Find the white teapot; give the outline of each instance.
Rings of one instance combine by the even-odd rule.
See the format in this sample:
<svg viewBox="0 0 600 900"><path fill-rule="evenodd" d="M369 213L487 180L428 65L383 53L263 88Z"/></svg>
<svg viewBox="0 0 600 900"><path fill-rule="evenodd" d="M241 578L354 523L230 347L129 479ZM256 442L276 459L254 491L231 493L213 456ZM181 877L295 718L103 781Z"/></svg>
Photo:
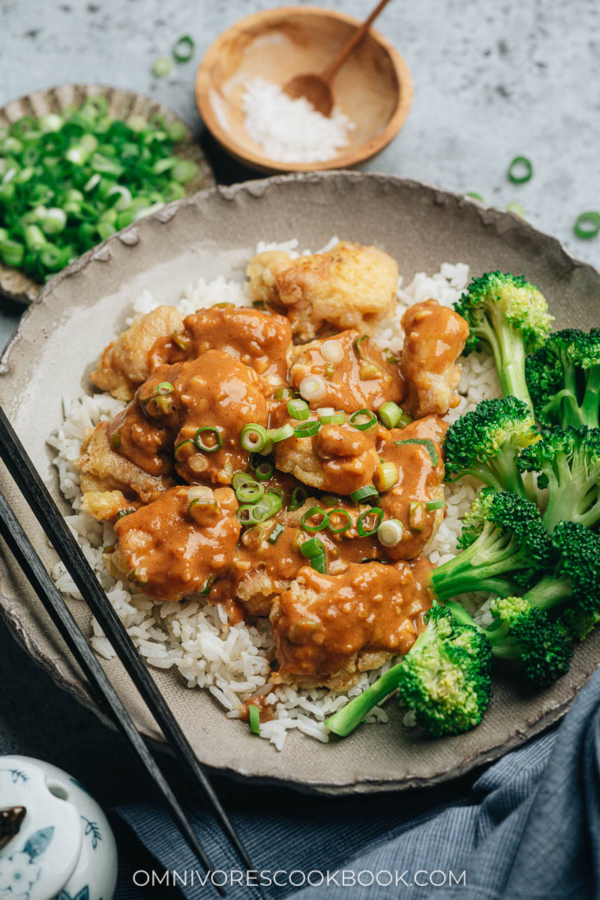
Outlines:
<svg viewBox="0 0 600 900"><path fill-rule="evenodd" d="M114 836L102 809L78 782L61 769L42 761L20 756L0 756L0 900L112 900L117 880L117 852Z"/></svg>

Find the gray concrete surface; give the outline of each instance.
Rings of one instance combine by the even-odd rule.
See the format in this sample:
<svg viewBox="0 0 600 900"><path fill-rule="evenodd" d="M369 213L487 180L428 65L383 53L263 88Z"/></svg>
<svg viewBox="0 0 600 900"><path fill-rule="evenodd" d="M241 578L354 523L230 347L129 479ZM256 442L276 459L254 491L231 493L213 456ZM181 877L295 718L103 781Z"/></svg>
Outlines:
<svg viewBox="0 0 600 900"><path fill-rule="evenodd" d="M401 135L367 168L428 181L459 191L475 191L497 206L520 200L531 223L561 239L576 256L600 265L600 237L585 242L573 237L572 224L581 211L600 208L600 168L597 163L600 140L600 5L597 0L419 0L411 2L394 1L383 13L377 25L407 58L415 83L415 103ZM279 4L255 0L75 0L0 0L0 104L35 89L66 82L105 82L151 94L172 107L201 135L201 124L193 101L194 70L206 48L221 31L244 15ZM0 750L41 755L67 767L111 802L144 791L129 766L121 774L118 741L53 685L23 656L0 624ZM190 33L197 43L193 62L175 68L168 79L154 79L151 70L153 59L169 53L175 39ZM526 186L512 186L505 177L508 164L515 155L529 155L535 167L534 178ZM217 152L208 139L220 182L240 181L246 174ZM331 5L364 18L372 5L371 0L329 0ZM19 321L14 313L0 312L0 347Z"/></svg>

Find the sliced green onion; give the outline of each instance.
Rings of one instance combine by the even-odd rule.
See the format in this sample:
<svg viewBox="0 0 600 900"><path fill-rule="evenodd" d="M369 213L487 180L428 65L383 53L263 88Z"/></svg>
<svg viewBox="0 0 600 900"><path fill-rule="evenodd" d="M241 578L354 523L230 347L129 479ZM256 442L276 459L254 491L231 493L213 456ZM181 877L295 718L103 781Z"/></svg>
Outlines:
<svg viewBox="0 0 600 900"><path fill-rule="evenodd" d="M533 174L533 166L531 162L527 157L521 156L517 156L511 161L508 171L508 179L515 184L522 184L528 182L531 178Z"/></svg>
<svg viewBox="0 0 600 900"><path fill-rule="evenodd" d="M218 450L222 447L222 438L220 432L216 427L208 426L203 426L197 429L194 439L195 443L199 450L210 453L216 452ZM217 441L213 444L207 444L205 440L205 432L207 437L211 433Z"/></svg>
<svg viewBox="0 0 600 900"><path fill-rule="evenodd" d="M284 525L278 522L274 527L269 535L268 539L267 539L270 544L275 544L282 533L286 530Z"/></svg>
<svg viewBox="0 0 600 900"><path fill-rule="evenodd" d="M322 554L325 554L325 546L323 542L320 538L316 537L308 540L303 543L300 548L302 555L306 558L310 560Z"/></svg>
<svg viewBox="0 0 600 900"><path fill-rule="evenodd" d="M349 419L349 423L355 428L360 431L365 431L373 427L377 422L377 418L374 413L367 409L361 409L352 414Z"/></svg>
<svg viewBox="0 0 600 900"><path fill-rule="evenodd" d="M382 371L379 366L371 362L361 364L359 368L359 380L372 380L381 377Z"/></svg>
<svg viewBox="0 0 600 900"><path fill-rule="evenodd" d="M326 386L322 376L314 374L316 375L307 375L301 382L299 386L299 391L302 397L309 402L320 399L326 394Z"/></svg>
<svg viewBox="0 0 600 900"><path fill-rule="evenodd" d="M110 436L110 440L111 446L115 451L121 448L122 440L121 433L118 431Z"/></svg>
<svg viewBox="0 0 600 900"><path fill-rule="evenodd" d="M298 509L305 503L308 497L308 493L306 488L302 486L297 486L292 492L288 509L291 511Z"/></svg>
<svg viewBox="0 0 600 900"><path fill-rule="evenodd" d="M243 526L253 525L258 521L255 517L255 504L246 504L238 507L236 511L236 516Z"/></svg>
<svg viewBox="0 0 600 900"><path fill-rule="evenodd" d="M368 485L358 489L351 493L351 498L354 503L359 503L370 498L380 497L376 488L372 485Z"/></svg>
<svg viewBox="0 0 600 900"><path fill-rule="evenodd" d="M345 532L351 527L352 523L351 517L348 511L342 508L335 508L329 512L329 518L328 527L330 532L334 534ZM338 527L333 527L332 520L334 516L336 517L343 516L346 520L343 524Z"/></svg>
<svg viewBox="0 0 600 900"><path fill-rule="evenodd" d="M480 202L484 202L484 201L483 197L479 194L474 192L467 192L465 196L473 198L480 201Z"/></svg>
<svg viewBox="0 0 600 900"><path fill-rule="evenodd" d="M335 373L335 364L333 363L328 363L325 368L324 371L324 376L328 379L334 378L333 377Z"/></svg>
<svg viewBox="0 0 600 900"><path fill-rule="evenodd" d="M202 497L197 497L191 500L188 507L188 515L200 526L210 524L213 520L214 515L218 508L211 489L207 488L209 495Z"/></svg>
<svg viewBox="0 0 600 900"><path fill-rule="evenodd" d="M506 207L507 211L511 212L519 217L524 219L526 214L524 206L519 202L509 202Z"/></svg>
<svg viewBox="0 0 600 900"><path fill-rule="evenodd" d="M255 466L254 470L256 477L259 481L265 481L269 480L272 476L274 472L274 464L270 461L266 460L261 462Z"/></svg>
<svg viewBox="0 0 600 900"><path fill-rule="evenodd" d="M202 596L208 596L210 593L214 580L215 580L214 575L210 575L207 579L204 586L198 593Z"/></svg>
<svg viewBox="0 0 600 900"><path fill-rule="evenodd" d="M424 529L425 521L425 511L423 501L411 501L409 507L409 523L412 530L417 531L421 531Z"/></svg>
<svg viewBox="0 0 600 900"><path fill-rule="evenodd" d="M372 507L371 509L367 510L360 515L357 521L357 528L358 534L362 537L370 536L374 534L378 531L380 525L383 520L384 514L382 509L378 507ZM373 528L365 527L365 521L372 516L376 519Z"/></svg>
<svg viewBox="0 0 600 900"><path fill-rule="evenodd" d="M153 74L157 77L165 77L169 75L173 67L173 63L170 57L161 57L156 59L152 67Z"/></svg>
<svg viewBox="0 0 600 900"><path fill-rule="evenodd" d="M239 484L235 489L236 497L240 503L255 503L263 498L265 493L265 489L263 485L255 481Z"/></svg>
<svg viewBox="0 0 600 900"><path fill-rule="evenodd" d="M196 454L197 450L195 442L190 439L186 439L177 444L174 450L174 455L177 462L184 462L191 456Z"/></svg>
<svg viewBox="0 0 600 900"><path fill-rule="evenodd" d="M261 452L267 444L269 437L266 429L262 425L252 423L244 426L240 436L240 442L243 448L250 452Z"/></svg>
<svg viewBox="0 0 600 900"><path fill-rule="evenodd" d="M310 564L312 568L321 574L327 574L327 563L326 554L324 553L316 557L314 557L310 560Z"/></svg>
<svg viewBox="0 0 600 900"><path fill-rule="evenodd" d="M198 166L193 162L189 160L181 160L178 164L172 171L173 177L176 181L184 184L195 178L198 172Z"/></svg>
<svg viewBox="0 0 600 900"><path fill-rule="evenodd" d="M265 501L269 502L269 511L266 517L267 518L275 515L282 509L285 497L282 491L280 492L275 489L268 490L265 496Z"/></svg>
<svg viewBox="0 0 600 900"><path fill-rule="evenodd" d="M25 253L25 248L22 244L14 240L5 240L0 242L0 257L5 265L15 267L19 267L23 261Z"/></svg>
<svg viewBox="0 0 600 900"><path fill-rule="evenodd" d="M195 43L192 37L188 35L186 35L179 38L175 44L173 50L173 56L177 62L181 63L189 61L193 55L195 47Z"/></svg>
<svg viewBox="0 0 600 900"><path fill-rule="evenodd" d="M365 361L366 358L363 352L367 345L369 341L369 335L364 334L353 341L353 349L356 356L360 361ZM366 346L364 348L360 345L364 344Z"/></svg>
<svg viewBox="0 0 600 900"><path fill-rule="evenodd" d="M43 233L39 227L35 225L30 225L25 228L23 234L26 246L31 251L38 251L45 247L47 242Z"/></svg>
<svg viewBox="0 0 600 900"><path fill-rule="evenodd" d="M428 511L434 511L440 509L444 509L446 505L444 499L439 499L435 500L426 502L426 507Z"/></svg>
<svg viewBox="0 0 600 900"><path fill-rule="evenodd" d="M333 424L343 424L345 421L345 413L332 411L331 413L320 414L320 420L322 425Z"/></svg>
<svg viewBox="0 0 600 900"><path fill-rule="evenodd" d="M402 538L403 532L403 524L397 519L388 519L379 526L377 534L379 542L386 547L392 547L397 545Z"/></svg>
<svg viewBox="0 0 600 900"><path fill-rule="evenodd" d="M383 462L378 465L374 474L374 483L377 489L381 493L386 492L397 484L399 473L398 468L394 462Z"/></svg>
<svg viewBox="0 0 600 900"><path fill-rule="evenodd" d="M321 508L316 506L311 508L301 517L301 524L304 529L309 532L317 532L327 528L329 521L329 515ZM318 515L320 518L317 524L311 524L310 519Z"/></svg>
<svg viewBox="0 0 600 900"><path fill-rule="evenodd" d="M190 340L184 335L175 331L170 338L181 350L185 352L189 350L190 344Z"/></svg>
<svg viewBox="0 0 600 900"><path fill-rule="evenodd" d="M392 401L386 401L379 407L378 412L379 419L386 428L390 429L395 428L399 422L403 414L402 409L397 404Z"/></svg>
<svg viewBox="0 0 600 900"><path fill-rule="evenodd" d="M287 401L287 409L290 416L294 419L303 421L309 418L310 412L308 404L303 399L292 399Z"/></svg>
<svg viewBox="0 0 600 900"><path fill-rule="evenodd" d="M232 485L235 490L242 485L256 482L255 481L254 476L250 473L238 471L233 476L232 481Z"/></svg>
<svg viewBox="0 0 600 900"><path fill-rule="evenodd" d="M249 703L248 706L249 717L249 721L251 733L258 735L260 734L260 712L258 707L254 704Z"/></svg>
<svg viewBox="0 0 600 900"><path fill-rule="evenodd" d="M289 388L285 387L280 387L276 389L274 395L274 399L279 400L285 400L293 398L294 394L293 390Z"/></svg>
<svg viewBox="0 0 600 900"><path fill-rule="evenodd" d="M117 514L115 521L119 521L126 516L136 511L136 507L131 507L129 508L121 509Z"/></svg>
<svg viewBox="0 0 600 900"><path fill-rule="evenodd" d="M169 382L164 382L158 383L156 390L159 395L168 395L172 393L174 389L173 385Z"/></svg>
<svg viewBox="0 0 600 900"><path fill-rule="evenodd" d="M182 142L185 138L187 133L185 126L181 122L175 121L170 124L168 128L168 136L171 141L175 144Z"/></svg>
<svg viewBox="0 0 600 900"><path fill-rule="evenodd" d="M321 422L317 420L318 421L308 421L303 423L295 428L294 431L297 438L304 438L311 437L317 434L321 426Z"/></svg>
<svg viewBox="0 0 600 900"><path fill-rule="evenodd" d="M432 465L437 466L439 462L439 456L432 440L428 438L423 439L407 439L399 441L394 441L395 445L399 446L405 444L413 444L425 446L432 463Z"/></svg>
<svg viewBox="0 0 600 900"><path fill-rule="evenodd" d="M342 343L336 339L330 339L324 341L320 349L321 354L324 360L331 363L336 363L341 362L344 356L344 351Z"/></svg>
<svg viewBox="0 0 600 900"><path fill-rule="evenodd" d="M588 211L579 215L574 226L574 232L577 237L583 239L590 239L596 236L600 231L600 213L593 211Z"/></svg>
<svg viewBox="0 0 600 900"><path fill-rule="evenodd" d="M285 440L294 435L294 428L290 423L286 423L285 425L277 429L269 429L268 435L274 444Z"/></svg>

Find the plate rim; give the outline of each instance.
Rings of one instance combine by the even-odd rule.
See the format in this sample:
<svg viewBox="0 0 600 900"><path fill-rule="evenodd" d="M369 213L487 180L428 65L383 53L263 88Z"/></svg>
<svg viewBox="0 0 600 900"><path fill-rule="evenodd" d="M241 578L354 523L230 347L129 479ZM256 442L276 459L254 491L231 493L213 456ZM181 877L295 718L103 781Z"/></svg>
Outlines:
<svg viewBox="0 0 600 900"><path fill-rule="evenodd" d="M462 205L474 206L490 217L490 222L507 221L514 227L544 237L572 268L584 267L600 279L600 273L590 264L573 257L558 238L546 234L508 211L491 206L457 192L447 190L432 183L377 173L335 170L316 173L292 173L243 182L229 186L217 185L170 204L152 216L134 223L93 248L55 276L44 287L37 298L26 310L15 333L0 356L0 377L10 371L10 356L12 349L20 339L24 325L62 280L80 272L96 259L107 258L107 250L112 242L125 239L124 243L138 243L126 238L152 219L169 222L183 206L200 206L208 197L219 196L228 202L241 192L260 199L271 187L290 182L320 182L339 179L354 182L368 180L384 184L397 183L410 189L425 189L439 204L449 199ZM589 671L581 672L581 682L573 686L569 696L559 701L534 721L526 724L501 743L475 752L457 764L425 776L409 775L400 780L380 781L364 777L359 781L350 779L336 784L309 781L292 773L283 777L247 774L227 764L216 766L204 764L209 771L246 783L285 786L307 793L334 796L394 791L437 785L462 776L499 758L548 728L564 716L581 688L596 668L596 663ZM10 631L31 659L45 670L56 684L85 706L93 710L103 723L114 729L113 724L101 712L81 685L65 676L55 662L43 653L32 636L23 628L17 615L0 603L0 612ZM164 743L150 736L145 735L161 752L170 752ZM8 599L0 584L0 598Z"/></svg>

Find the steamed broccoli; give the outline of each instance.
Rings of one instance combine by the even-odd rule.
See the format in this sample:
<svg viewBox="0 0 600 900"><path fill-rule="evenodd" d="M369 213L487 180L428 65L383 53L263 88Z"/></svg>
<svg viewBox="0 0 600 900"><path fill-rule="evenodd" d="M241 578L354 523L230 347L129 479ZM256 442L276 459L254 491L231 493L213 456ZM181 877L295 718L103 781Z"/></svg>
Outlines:
<svg viewBox="0 0 600 900"><path fill-rule="evenodd" d="M594 328L589 332L573 329L567 329L551 334L546 344L526 360L525 368L527 383L537 417L543 425L575 426L587 425L592 428L600 427L600 328Z"/></svg>
<svg viewBox="0 0 600 900"><path fill-rule="evenodd" d="M528 447L539 439L532 414L524 402L510 396L503 399L482 400L473 411L468 412L449 427L445 442L445 453L446 481L452 481L465 475L472 475L487 485L498 490L512 491L527 499L528 492L517 465L517 459L521 450Z"/></svg>
<svg viewBox="0 0 600 900"><path fill-rule="evenodd" d="M511 492L497 492L487 489L478 495L469 514L464 518L462 535L458 543L461 553L431 572L431 586L438 600L442 601L461 594L476 591L485 591L505 597L518 593L520 588L527 587L538 574L547 571L552 566L553 550L550 536L542 521L536 505Z"/></svg>
<svg viewBox="0 0 600 900"><path fill-rule="evenodd" d="M521 472L540 472L537 482L540 489L548 487L549 491L547 506L542 518L551 533L561 519L577 522L589 528L595 525L600 519L600 428L590 429L583 425L578 428L557 428L553 431L544 430L540 441L526 448L519 457L517 464Z"/></svg>
<svg viewBox="0 0 600 900"><path fill-rule="evenodd" d="M398 689L400 698L411 709L415 710L417 721L433 735L456 734L470 729L479 724L488 706L491 694L490 670L491 666L491 652L488 640L474 624L460 624L453 616L448 608L435 602L426 615L427 626L403 660L383 675L370 687L327 720L325 725L340 736L346 736L364 719L368 712L394 690Z"/></svg>
<svg viewBox="0 0 600 900"><path fill-rule="evenodd" d="M542 607L535 605L525 597L498 598L492 601L491 608L495 621L485 629L477 626L490 643L493 656L499 658L519 659L523 665L526 677L539 688L547 687L568 671L573 652L573 647L563 628L552 620ZM464 624L476 625L460 604L450 601L447 605L458 620Z"/></svg>
<svg viewBox="0 0 600 900"><path fill-rule="evenodd" d="M532 353L543 345L548 335L553 317L549 315L546 300L537 288L526 281L524 277L495 271L472 280L466 292L454 306L455 310L468 321L470 332L464 353L486 349L493 353L496 368L504 397L512 395L532 406L526 382L524 369L526 353Z"/></svg>

